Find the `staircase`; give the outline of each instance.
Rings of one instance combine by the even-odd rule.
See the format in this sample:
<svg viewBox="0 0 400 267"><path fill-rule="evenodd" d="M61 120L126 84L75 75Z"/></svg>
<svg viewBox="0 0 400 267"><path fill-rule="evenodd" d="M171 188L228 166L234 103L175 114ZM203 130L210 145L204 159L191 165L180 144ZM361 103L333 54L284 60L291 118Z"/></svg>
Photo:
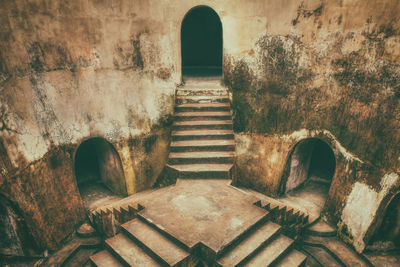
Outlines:
<svg viewBox="0 0 400 267"><path fill-rule="evenodd" d="M306 260L306 256L295 249L294 248L294 240L293 240L282 234L282 230L281 226L271 221L267 221L267 222L253 229L249 234L244 235L239 238L237 243L233 245L228 249L219 255L217 261L218 266L303 266Z"/></svg>
<svg viewBox="0 0 400 267"><path fill-rule="evenodd" d="M170 152L167 167L173 169L177 174L177 178L228 179L232 179L232 170L235 154L235 145L232 127L232 119L228 92L227 88L220 85L218 81L198 81L194 80L177 89L176 94L176 104Z"/></svg>
<svg viewBox="0 0 400 267"><path fill-rule="evenodd" d="M120 233L113 237L106 240L105 245L106 249L90 257L92 265L102 267L135 266L196 266L200 257L203 261L206 256L198 252L203 249L197 249L203 245L190 248L169 234L159 227L146 220L146 219L138 215L138 218L132 220L122 225ZM294 240L284 235L281 226L269 220L265 220L262 224L255 224L219 252L215 253L212 260L207 259L209 266L304 266L306 260L306 256L294 248Z"/></svg>
<svg viewBox="0 0 400 267"><path fill-rule="evenodd" d="M171 229L164 229L165 225L157 224L146 216L146 209L153 209L159 212L164 212L166 208L162 205L172 205L170 201L162 201L161 205L153 206L144 204L144 210L142 207L114 208L120 216L108 216L109 212L98 212L96 217L100 224L110 217L116 219L120 218L121 223L119 233L105 241L105 249L91 257L91 261L94 266L108 267L121 266L305 266L306 256L296 249L294 240L286 236L285 228L279 225L279 221L302 222L307 219L301 214L258 201L255 205L263 209L262 219L254 222L243 231L230 236L231 240L222 246L213 249L200 240L194 245L188 245L171 234ZM232 179L232 171L235 155L235 144L232 126L232 121L228 91L216 81L187 82L176 91L176 104L170 152L167 166L176 177L188 182L194 183L184 179L196 179L196 183L201 187L201 183L207 184L215 183L221 179ZM239 194L248 195L224 183L219 183L230 189L223 191L225 198L233 198L239 202L244 201ZM197 236L201 239L203 230L194 225L192 229L188 235ZM167 218L175 223L174 218L181 218L180 213L169 212ZM239 218L222 217L224 221L230 221L235 222ZM205 194L199 193L194 199L204 198ZM188 191L200 192L195 186ZM247 208L242 211L249 218L249 213ZM212 231L220 231L221 229L211 227ZM171 187L171 192L180 183ZM215 221L211 220L207 223L212 225ZM220 207L228 204L218 203ZM249 203L249 209L255 206ZM122 212L131 209L130 213ZM194 200L185 199L189 202ZM222 207L221 211L227 208Z"/></svg>
<svg viewBox="0 0 400 267"><path fill-rule="evenodd" d="M121 233L105 241L106 249L92 256L91 261L96 266L112 267L123 266L188 266L191 258L186 248L182 248L179 243L159 228L153 226L144 220L137 218L126 223L121 226Z"/></svg>

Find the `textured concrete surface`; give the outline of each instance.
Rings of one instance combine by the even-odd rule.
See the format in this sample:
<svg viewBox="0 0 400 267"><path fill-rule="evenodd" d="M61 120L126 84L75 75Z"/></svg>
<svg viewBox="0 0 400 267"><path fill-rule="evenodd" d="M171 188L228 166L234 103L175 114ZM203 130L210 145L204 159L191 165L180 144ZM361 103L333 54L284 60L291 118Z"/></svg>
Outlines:
<svg viewBox="0 0 400 267"><path fill-rule="evenodd" d="M315 182L309 179L303 186L288 193L284 196L276 199L290 206L296 207L307 212L309 214L314 218L318 218L321 214L323 208L328 197L329 188L329 184L323 184Z"/></svg>
<svg viewBox="0 0 400 267"><path fill-rule="evenodd" d="M112 207L124 206L130 203L133 207L139 203L145 208L138 213L148 222L182 242L186 246L190 248L200 242L217 252L231 240L265 215L266 211L251 204L261 199L271 203L279 203L278 201L261 194L252 190L233 187L225 180L196 180L178 179L177 184L155 190L146 191L115 202L108 206L101 207L104 209ZM275 223L269 222L245 238L236 246L226 254L221 257L218 262L227 264L241 261L255 248L272 236L277 237L280 232L275 232L279 227ZM305 231L305 241L317 244L322 244L348 266L367 266L366 261L352 248L340 240L337 236L319 237ZM161 234L145 224L146 229L139 229L143 223L139 218L125 224L128 225L135 222L131 228L133 233L137 231L136 236L160 253L165 253L164 246L158 248L160 244L164 242L171 243L171 239L150 238ZM326 266L341 266L335 258L325 250L321 248L303 245L300 250L305 249L314 255L317 260ZM281 241L283 245L274 246L272 242L271 250L267 249L265 255L260 255L261 261L265 261L264 257L273 260L272 254L277 253L285 246L290 246L292 242L283 237L276 240L278 245ZM394 266L397 259L394 255L376 255L371 257L371 261L382 262L386 259L388 266ZM317 223L310 228L324 233L331 232L333 228L324 223ZM305 258L300 254L294 251L292 256L285 258L289 265L291 261L301 263ZM309 193L309 201L319 199L315 194L315 188L308 188L302 197ZM321 266L312 260L308 260L306 266ZM302 204L299 197L297 201L301 211ZM308 209L317 204L310 204L306 201ZM310 223L318 217L314 218L310 218ZM297 203L293 198L291 204ZM159 244L154 240L160 240Z"/></svg>
<svg viewBox="0 0 400 267"><path fill-rule="evenodd" d="M258 199L258 198L229 185L231 180L215 180L209 179L205 180L197 179L190 180L182 179L178 179L176 185L171 186L158 190L146 192L126 198L120 201L114 202L111 206L120 205L127 203L139 203L146 208L139 214L144 217L174 236L188 246L191 247L200 242L201 242L217 252L241 233L268 214L268 212L253 205Z"/></svg>
<svg viewBox="0 0 400 267"><path fill-rule="evenodd" d="M83 140L90 137L102 137L111 142L120 154L128 194L149 188L154 184L167 159L169 136L168 120L173 112L174 89L181 81L180 25L186 13L197 5L209 5L219 16L223 26L224 80L232 87L236 130L242 134L244 145L251 142L250 136L261 136L262 142L253 143L254 151L243 145L239 163L245 182L266 193L277 194L288 156L297 139L292 136L302 129L307 129L303 138L317 136L325 140L334 139L331 143L339 163L325 207L334 222L340 219L355 182L360 182L380 193L380 179L386 174L399 171L399 71L399 1L385 0L324 1L320 0L295 1L231 0L228 5L226 0L110 1L85 1L5 0L0 7L0 175L0 192L17 205L41 250L56 248L58 243L71 233L84 218L84 207L76 187L73 169L74 151ZM346 214L343 224L361 236L368 226L362 226L362 232ZM380 216L382 212L379 208L368 216ZM190 101L184 95L182 101Z"/></svg>
<svg viewBox="0 0 400 267"><path fill-rule="evenodd" d="M267 215L267 212L252 205L258 199L242 193L234 188L226 185L231 181L178 180L173 190L169 191L157 196L153 195L151 199L140 202L146 208L140 214L154 223L161 226L175 237L190 247L200 242L217 252L236 237L262 218Z"/></svg>
<svg viewBox="0 0 400 267"><path fill-rule="evenodd" d="M84 186L80 189L80 193L86 209L91 210L106 205L106 204L117 200L122 199L122 197L116 195L109 190L104 184L100 183L91 183L91 184Z"/></svg>

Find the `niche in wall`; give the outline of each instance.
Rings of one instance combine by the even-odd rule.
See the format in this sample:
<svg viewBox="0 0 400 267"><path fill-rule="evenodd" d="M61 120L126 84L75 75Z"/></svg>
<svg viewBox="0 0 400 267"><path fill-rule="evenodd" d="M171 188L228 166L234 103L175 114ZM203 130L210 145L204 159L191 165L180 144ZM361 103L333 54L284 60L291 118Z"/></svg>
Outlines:
<svg viewBox="0 0 400 267"><path fill-rule="evenodd" d="M192 9L185 15L181 27L181 43L182 65L182 74L186 76L217 76L222 74L222 25L219 16L212 8L205 6L200 6Z"/></svg>
<svg viewBox="0 0 400 267"><path fill-rule="evenodd" d="M102 189L102 187L109 189L112 193L120 195L126 195L126 185L121 160L116 150L113 145L103 138L95 137L96 138L91 138L81 143L76 151L74 163L75 173L76 179L81 195L85 195L86 192L90 192L95 187Z"/></svg>
<svg viewBox="0 0 400 267"><path fill-rule="evenodd" d="M328 144L320 139L314 138L310 138L301 141L295 145L290 157L289 162L290 166L289 173L285 186L284 192L287 192L296 188L302 184L308 179L313 179L321 182L330 184L335 172L336 164L334 153Z"/></svg>

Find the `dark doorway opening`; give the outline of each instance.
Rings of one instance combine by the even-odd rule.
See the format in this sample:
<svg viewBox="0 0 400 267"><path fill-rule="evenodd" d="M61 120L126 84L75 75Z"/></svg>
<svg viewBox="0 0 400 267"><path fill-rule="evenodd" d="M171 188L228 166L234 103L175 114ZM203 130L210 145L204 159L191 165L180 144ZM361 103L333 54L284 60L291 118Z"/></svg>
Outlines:
<svg viewBox="0 0 400 267"><path fill-rule="evenodd" d="M218 14L211 8L204 6L194 8L187 13L182 23L181 30L181 43L182 65L182 75L192 77L222 76L222 25Z"/></svg>
<svg viewBox="0 0 400 267"><path fill-rule="evenodd" d="M328 183L330 183L333 177L335 171L336 163L334 154L332 150L327 143L319 139L313 139L313 148L312 150L308 178L317 177L324 180Z"/></svg>
<svg viewBox="0 0 400 267"><path fill-rule="evenodd" d="M290 169L285 188L285 192L295 189L309 179L325 184L330 184L334 174L336 165L335 157L333 152L329 145L320 139L310 138L299 142L294 148L290 157Z"/></svg>
<svg viewBox="0 0 400 267"><path fill-rule="evenodd" d="M95 208L100 202L104 204L104 201L121 198L116 195L126 195L126 186L121 161L119 156L112 144L102 138L91 138L81 143L75 154L75 173L77 184L85 206L90 209Z"/></svg>
<svg viewBox="0 0 400 267"><path fill-rule="evenodd" d="M369 243L370 243L369 249L373 250L384 251L396 250L400 252L400 193L397 193L391 200L387 206L385 210L385 214L383 215L381 223L378 229L376 230Z"/></svg>
<svg viewBox="0 0 400 267"><path fill-rule="evenodd" d="M336 160L333 151L329 145L320 139L314 138L310 138L301 141L295 145L289 157L286 167L287 178L283 177L281 187L281 192L287 200L304 207L308 210L312 210L316 214L321 212L327 199L330 187L336 168Z"/></svg>

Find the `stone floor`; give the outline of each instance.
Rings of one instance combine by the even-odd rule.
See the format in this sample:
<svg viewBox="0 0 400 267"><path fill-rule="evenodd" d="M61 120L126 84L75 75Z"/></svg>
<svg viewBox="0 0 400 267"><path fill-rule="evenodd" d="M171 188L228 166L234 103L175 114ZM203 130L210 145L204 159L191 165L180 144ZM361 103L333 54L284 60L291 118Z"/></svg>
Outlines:
<svg viewBox="0 0 400 267"><path fill-rule="evenodd" d="M191 247L200 242L217 252L230 241L269 213L253 205L259 199L254 196L241 191L236 188L229 185L231 181L227 180L178 179L176 184L163 189L135 195L114 203L110 206L123 205L126 203L137 203L144 207L141 215L156 224L161 226L172 235Z"/></svg>
<svg viewBox="0 0 400 267"><path fill-rule="evenodd" d="M314 218L318 218L322 210L327 199L330 184L320 182L312 176L304 184L297 188L289 192L283 197L276 199L286 204L307 212L310 216Z"/></svg>
<svg viewBox="0 0 400 267"><path fill-rule="evenodd" d="M117 200L119 200L123 198L112 193L103 183L99 182L95 183L93 183L86 185L80 187L80 192L85 208L89 210L92 210L105 205L108 203L111 203Z"/></svg>
<svg viewBox="0 0 400 267"><path fill-rule="evenodd" d="M215 180L211 179L201 180L178 179L177 184L159 189L144 191L123 199L106 200L103 208L136 203L141 205L145 208L141 211L141 215L190 246L200 241L217 251L225 246L233 236L237 236L251 225L263 218L268 212L252 204L260 199L268 200L272 202L277 200L267 197L249 189L232 187L229 180ZM382 253L365 253L361 256L335 236L335 228L317 220L312 226L307 228L313 231L312 235L308 230L303 238L303 242L314 244L321 244L340 259L340 263L326 250L304 244L298 250L309 256L305 266L400 266L400 256L393 253L386 254ZM304 210L311 209L314 197L306 196L307 192L318 195L319 187L312 183L304 186L305 192L293 192L289 195L290 203L295 203ZM77 266L85 261L87 266L88 256L95 251L91 246L65 261L52 266L63 264L67 266ZM296 203L295 197L305 197L308 201ZM54 256L51 260L35 266L51 266L47 263L54 261ZM25 264L9 266L31 266ZM60 251L57 255L63 255L64 251ZM300 203L307 203L303 208ZM93 205L92 210L97 209ZM66 258L66 255L58 258Z"/></svg>
<svg viewBox="0 0 400 267"><path fill-rule="evenodd" d="M199 259L204 260L204 256L198 256L197 246L207 252L207 260L214 262L219 261L222 266L230 266L230 262L242 263L250 259L249 266L256 266L251 262L266 261L263 257L267 257L271 262L279 262L285 260L301 263L305 260L305 256L293 248L295 242L283 234L280 226L273 222L268 211L255 205L260 199L256 196L230 185L231 180L225 179L178 179L175 185L156 190L151 190L134 195L115 202L93 212L98 214L100 210L114 210L128 205L133 207L141 205L142 209L138 213L138 219L131 220L123 224L121 233L109 239L107 247L111 250L109 254L102 252L95 255L93 262L98 266L105 266L113 261L113 266L119 266L111 256L117 253L125 264L137 263L140 257L146 262L150 260L134 245L148 244L148 248L143 251L149 250L163 260L168 263L168 253L158 247L157 240L169 239L171 251L177 251L176 245L183 246L187 254L194 258L194 263ZM137 250L134 257L127 251L126 246L130 247L128 251ZM138 227L130 227L131 223L138 225L144 230L138 230ZM178 256L180 261L187 261L185 257ZM268 248L265 252L259 253L261 248ZM142 231L148 231L145 236ZM121 246L124 242L125 247Z"/></svg>
<svg viewBox="0 0 400 267"><path fill-rule="evenodd" d="M236 264L248 266L262 266L268 262L282 266L318 266L400 266L400 257L394 255L370 254L360 255L338 238L334 227L321 220L320 215L328 195L330 185L317 177L311 177L301 186L278 199L274 199L249 189L230 186L231 179L218 179L203 176L208 173L195 169L201 173L200 179L177 179L176 183L166 187L144 191L125 198L115 196L101 183L80 189L88 213L108 216L115 210L129 210L128 206L139 207L135 212L135 216L113 228L119 228L119 233L105 242L106 249L91 257L92 263L107 267L127 265L154 266L208 266L197 253L196 246L213 254L213 260L222 266L235 266ZM175 130L204 128L211 123L220 130L225 128L209 118L203 123L205 116L220 116L219 120L228 120L223 115L214 112L226 112L226 107L219 102L208 104L203 103L206 98L221 98L219 78L201 77L192 78L184 77L186 84L181 90L181 98L191 98L192 102L182 103L180 113L191 112L184 119L180 118ZM215 138L219 144L194 137L189 140L176 138L168 163L177 169L182 164L190 165L194 159L203 161L204 166L210 165L210 156L224 164L232 164L231 155L224 156L231 148L232 144L220 138ZM302 224L303 230L300 235L286 236L285 227L272 219L273 211L265 209L265 203L269 203L275 207L286 207L281 210L290 211L294 208L308 215L307 225ZM65 267L87 263L88 250L82 252L62 263ZM282 217L293 216L294 212L290 215L286 214ZM197 142L195 147L192 143L193 139ZM228 94L224 94L223 98L228 98ZM193 105L193 99L199 102ZM263 205L256 206L257 201ZM183 150L183 145L189 152ZM214 153L221 150L225 152Z"/></svg>

